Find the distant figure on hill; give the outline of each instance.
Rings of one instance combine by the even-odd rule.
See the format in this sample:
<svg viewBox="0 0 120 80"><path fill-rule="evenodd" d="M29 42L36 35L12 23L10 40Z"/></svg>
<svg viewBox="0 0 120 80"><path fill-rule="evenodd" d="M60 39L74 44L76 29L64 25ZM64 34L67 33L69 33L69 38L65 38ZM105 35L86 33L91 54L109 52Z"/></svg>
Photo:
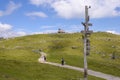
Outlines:
<svg viewBox="0 0 120 80"><path fill-rule="evenodd" d="M64 65L65 63L64 59L62 57L61 61L61 65Z"/></svg>
<svg viewBox="0 0 120 80"><path fill-rule="evenodd" d="M46 56L44 56L44 61L46 61Z"/></svg>
<svg viewBox="0 0 120 80"><path fill-rule="evenodd" d="M116 57L114 52L111 57L111 59L115 59Z"/></svg>
<svg viewBox="0 0 120 80"><path fill-rule="evenodd" d="M42 52L42 49L39 49L40 52Z"/></svg>

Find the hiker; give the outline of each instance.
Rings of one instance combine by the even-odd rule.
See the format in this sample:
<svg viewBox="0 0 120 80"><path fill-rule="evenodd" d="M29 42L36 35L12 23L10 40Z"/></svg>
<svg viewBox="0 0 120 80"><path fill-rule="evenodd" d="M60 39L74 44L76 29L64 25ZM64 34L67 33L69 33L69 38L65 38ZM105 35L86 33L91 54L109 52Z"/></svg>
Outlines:
<svg viewBox="0 0 120 80"><path fill-rule="evenodd" d="M44 57L44 61L46 61L46 56L42 56Z"/></svg>
<svg viewBox="0 0 120 80"><path fill-rule="evenodd" d="M42 52L42 49L39 49L40 52Z"/></svg>
<svg viewBox="0 0 120 80"><path fill-rule="evenodd" d="M61 65L64 65L65 62L63 58L61 60Z"/></svg>

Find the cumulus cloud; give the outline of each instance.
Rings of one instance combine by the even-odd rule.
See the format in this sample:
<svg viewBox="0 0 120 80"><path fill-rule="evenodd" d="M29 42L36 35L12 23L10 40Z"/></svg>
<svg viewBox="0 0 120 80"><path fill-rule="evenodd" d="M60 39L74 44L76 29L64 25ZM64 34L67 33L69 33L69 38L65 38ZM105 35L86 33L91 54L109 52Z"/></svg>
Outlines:
<svg viewBox="0 0 120 80"><path fill-rule="evenodd" d="M56 33L57 31L58 30L50 29L52 30L46 30L42 32L44 33Z"/></svg>
<svg viewBox="0 0 120 80"><path fill-rule="evenodd" d="M91 6L94 8L91 8L91 17L95 18L99 18L108 17L120 16L120 11L115 9L119 7L120 7L120 0L107 0L99 1L101 0L97 0L92 2L94 2L93 4L91 1Z"/></svg>
<svg viewBox="0 0 120 80"><path fill-rule="evenodd" d="M14 31L12 28L14 27L12 25L4 23L0 23L0 37L9 38L11 37L24 36L26 35L26 32L22 31Z"/></svg>
<svg viewBox="0 0 120 80"><path fill-rule="evenodd" d="M2 11L1 9L0 12L0 16L10 15L11 14L20 7L21 7L21 4L16 4L12 1L10 1L6 8L6 10Z"/></svg>
<svg viewBox="0 0 120 80"><path fill-rule="evenodd" d="M10 31L2 33L0 33L0 37L9 38L16 37L23 36L27 35L27 33L22 31L16 31L10 30Z"/></svg>
<svg viewBox="0 0 120 80"><path fill-rule="evenodd" d="M34 5L38 6L51 2L53 0L30 0L30 3Z"/></svg>
<svg viewBox="0 0 120 80"><path fill-rule="evenodd" d="M16 32L16 36L23 36L27 35L26 32L20 31L18 32Z"/></svg>
<svg viewBox="0 0 120 80"><path fill-rule="evenodd" d="M120 0L86 0L88 1L82 0L30 0L30 3L37 6L45 5L46 4L50 6L55 11L57 15L63 18L69 19L72 18L76 18L85 17L83 16L84 14L84 7L85 5L89 5L93 8L90 9L90 16L93 18L98 18L109 17L120 16L120 11L115 8L120 8Z"/></svg>
<svg viewBox="0 0 120 80"><path fill-rule="evenodd" d="M24 32L20 31L16 32L12 30L2 33L0 33L0 37L9 38L16 37L28 35Z"/></svg>
<svg viewBox="0 0 120 80"><path fill-rule="evenodd" d="M42 32L35 32L31 33L31 35L38 34L45 34Z"/></svg>
<svg viewBox="0 0 120 80"><path fill-rule="evenodd" d="M57 14L59 16L67 19L71 18L75 18L83 16L83 15L84 10L83 12L84 8L82 10L81 6L80 2L81 4L81 0L77 1L79 0L68 0L70 1L66 0L60 0L55 2L51 5L54 10Z"/></svg>
<svg viewBox="0 0 120 80"><path fill-rule="evenodd" d="M106 30L106 32L114 34L118 34L119 36L120 33L119 33L115 31L108 30L107 32Z"/></svg>
<svg viewBox="0 0 120 80"><path fill-rule="evenodd" d="M39 32L34 32L30 35L39 34L44 34L53 33L57 33L57 30L50 29L52 30L46 30Z"/></svg>
<svg viewBox="0 0 120 80"><path fill-rule="evenodd" d="M27 15L26 16L36 17L40 17L45 18L48 16L44 13L42 12L30 12L25 14Z"/></svg>
<svg viewBox="0 0 120 80"><path fill-rule="evenodd" d="M2 32L6 31L11 30L13 26L8 24L0 23L0 32Z"/></svg>

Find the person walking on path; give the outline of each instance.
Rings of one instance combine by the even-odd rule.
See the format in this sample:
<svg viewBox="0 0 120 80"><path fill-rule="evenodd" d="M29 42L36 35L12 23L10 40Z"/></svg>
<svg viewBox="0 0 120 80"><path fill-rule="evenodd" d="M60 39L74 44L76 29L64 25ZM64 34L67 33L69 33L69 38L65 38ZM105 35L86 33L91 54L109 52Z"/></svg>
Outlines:
<svg viewBox="0 0 120 80"><path fill-rule="evenodd" d="M44 57L44 61L46 61L46 56L42 56Z"/></svg>
<svg viewBox="0 0 120 80"><path fill-rule="evenodd" d="M64 65L65 63L64 58L62 58L61 61L61 65Z"/></svg>
<svg viewBox="0 0 120 80"><path fill-rule="evenodd" d="M38 58L39 62L43 63L46 62L47 58L46 57L46 53L45 53L41 51L40 54L41 55L39 59Z"/></svg>

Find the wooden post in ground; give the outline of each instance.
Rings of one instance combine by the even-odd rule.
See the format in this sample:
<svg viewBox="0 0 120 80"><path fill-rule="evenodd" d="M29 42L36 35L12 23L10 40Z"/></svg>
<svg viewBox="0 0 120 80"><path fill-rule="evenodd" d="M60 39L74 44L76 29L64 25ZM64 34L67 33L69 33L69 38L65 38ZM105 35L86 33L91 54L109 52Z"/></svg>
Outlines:
<svg viewBox="0 0 120 80"><path fill-rule="evenodd" d="M89 37L88 39L89 35L94 31L89 31L89 27L87 26L92 26L92 24L87 22L89 22L88 10L90 7L91 6L87 7L89 6L85 6L85 21L86 22L82 23L84 27L84 30L80 32L82 32L83 33L83 37L82 35L84 42L84 80L89 80L87 79L88 73L87 67L88 69L87 60L87 55L89 55L90 51L90 45L87 44L90 44Z"/></svg>

